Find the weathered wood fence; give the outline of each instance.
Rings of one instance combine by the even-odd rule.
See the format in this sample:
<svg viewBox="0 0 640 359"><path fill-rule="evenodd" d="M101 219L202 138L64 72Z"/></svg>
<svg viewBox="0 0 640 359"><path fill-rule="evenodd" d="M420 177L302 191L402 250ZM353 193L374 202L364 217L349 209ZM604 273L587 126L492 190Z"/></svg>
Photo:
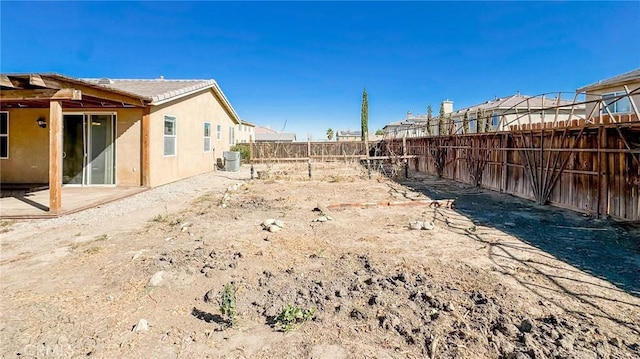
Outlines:
<svg viewBox="0 0 640 359"><path fill-rule="evenodd" d="M358 161L364 156L368 155L367 146L364 142L356 141L350 142L299 142L287 143L265 142L246 144L250 149L250 160L254 162L267 162L300 161L322 162L331 161ZM375 145L375 142L371 142L368 146Z"/></svg>
<svg viewBox="0 0 640 359"><path fill-rule="evenodd" d="M391 155L405 151L411 155L417 155L413 164L417 170L434 174L457 181L533 200L540 204L549 204L603 217L609 216L619 220L640 221L640 122L588 126L526 130L485 134L445 136L406 139L406 150L400 140L391 140L384 146Z"/></svg>

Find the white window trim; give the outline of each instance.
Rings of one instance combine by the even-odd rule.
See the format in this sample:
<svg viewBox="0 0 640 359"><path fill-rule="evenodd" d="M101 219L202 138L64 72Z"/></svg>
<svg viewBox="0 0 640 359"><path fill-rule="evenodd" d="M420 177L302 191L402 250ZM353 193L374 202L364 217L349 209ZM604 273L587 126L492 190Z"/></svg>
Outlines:
<svg viewBox="0 0 640 359"><path fill-rule="evenodd" d="M0 111L0 113L5 114L6 114L6 118L7 122L6 125L6 129L7 133L5 134L0 134L0 137L6 137L7 153L7 156L3 157L0 156L0 159L9 159L9 112L7 111Z"/></svg>
<svg viewBox="0 0 640 359"><path fill-rule="evenodd" d="M163 118L163 157L173 157L177 156L178 145L177 144L177 117L172 115L164 115ZM174 135L168 135L164 134L164 121L168 120L166 118L172 119L174 123ZM165 141L164 140L168 137L173 137L174 139L174 153L172 154L166 154L165 147Z"/></svg>
<svg viewBox="0 0 640 359"><path fill-rule="evenodd" d="M205 149L204 152L207 153L211 152L213 147L212 144L212 138L211 134L212 130L212 126L211 122L204 122L203 129L203 142L206 142L206 139L209 139L209 150ZM209 136L206 135L206 132L204 132L207 124L209 125Z"/></svg>
<svg viewBox="0 0 640 359"><path fill-rule="evenodd" d="M235 126L231 126L230 128L229 126L229 140L228 138L229 145L233 146L233 145L237 144L235 142Z"/></svg>

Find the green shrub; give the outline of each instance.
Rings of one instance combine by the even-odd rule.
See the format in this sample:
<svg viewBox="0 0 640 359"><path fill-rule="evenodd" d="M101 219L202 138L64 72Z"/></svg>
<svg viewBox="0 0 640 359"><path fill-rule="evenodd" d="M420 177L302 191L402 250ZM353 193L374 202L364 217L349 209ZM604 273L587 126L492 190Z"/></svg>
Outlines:
<svg viewBox="0 0 640 359"><path fill-rule="evenodd" d="M232 327L235 321L235 317L237 313L236 304L235 289L232 283L227 283L224 287L220 294L220 310L222 315L226 317L227 326Z"/></svg>
<svg viewBox="0 0 640 359"><path fill-rule="evenodd" d="M280 325L281 331L288 332L295 328L296 324L301 324L313 318L317 309L313 308L313 307L307 310L303 310L297 306L287 305L279 314L275 319L276 323Z"/></svg>

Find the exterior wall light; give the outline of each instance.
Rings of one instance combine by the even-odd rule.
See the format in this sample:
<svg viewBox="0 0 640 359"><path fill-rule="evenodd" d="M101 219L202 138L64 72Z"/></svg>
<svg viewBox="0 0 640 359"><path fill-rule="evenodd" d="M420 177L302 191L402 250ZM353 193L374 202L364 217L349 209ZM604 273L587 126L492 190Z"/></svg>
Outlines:
<svg viewBox="0 0 640 359"><path fill-rule="evenodd" d="M41 116L36 121L37 125L41 128L46 128L47 125L46 120L45 118Z"/></svg>

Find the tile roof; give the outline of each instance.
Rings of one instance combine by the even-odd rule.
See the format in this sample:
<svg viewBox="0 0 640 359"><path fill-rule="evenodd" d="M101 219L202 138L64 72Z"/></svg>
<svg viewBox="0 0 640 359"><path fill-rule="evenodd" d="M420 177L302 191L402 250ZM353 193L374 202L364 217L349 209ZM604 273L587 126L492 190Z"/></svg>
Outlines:
<svg viewBox="0 0 640 359"><path fill-rule="evenodd" d="M103 78L99 79L79 79L82 81L110 89L134 94L151 99L151 105L158 105L162 103L180 98L196 92L211 88L230 113L232 118L238 123L243 123L218 85L215 80L168 80L163 78L155 79L116 79Z"/></svg>
<svg viewBox="0 0 640 359"><path fill-rule="evenodd" d="M261 133L276 133L278 132L268 127L260 126L256 126L255 131L256 134Z"/></svg>
<svg viewBox="0 0 640 359"><path fill-rule="evenodd" d="M278 142L278 141L283 142L292 142L296 140L296 133L261 133L255 132L255 141Z"/></svg>
<svg viewBox="0 0 640 359"><path fill-rule="evenodd" d="M595 90L629 82L636 81L640 80L640 68L624 73L608 79L598 81L592 84L583 87L576 90L578 92L583 92L589 90Z"/></svg>
<svg viewBox="0 0 640 359"><path fill-rule="evenodd" d="M450 115L454 115L461 114L467 111L484 110L495 110L499 109L506 110L514 108L521 109L525 109L529 108L534 109L538 109L557 106L558 99L553 97L545 97L544 99L540 96L535 96L535 97L516 94L508 97L498 98L465 108L453 111ZM560 100L560 106L569 106L573 104L573 102L568 100Z"/></svg>
<svg viewBox="0 0 640 359"><path fill-rule="evenodd" d="M155 79L111 79L104 78L100 79L82 79L82 80L108 88L127 92L150 98L153 103L163 101L196 91L218 85L214 80L177 80Z"/></svg>

